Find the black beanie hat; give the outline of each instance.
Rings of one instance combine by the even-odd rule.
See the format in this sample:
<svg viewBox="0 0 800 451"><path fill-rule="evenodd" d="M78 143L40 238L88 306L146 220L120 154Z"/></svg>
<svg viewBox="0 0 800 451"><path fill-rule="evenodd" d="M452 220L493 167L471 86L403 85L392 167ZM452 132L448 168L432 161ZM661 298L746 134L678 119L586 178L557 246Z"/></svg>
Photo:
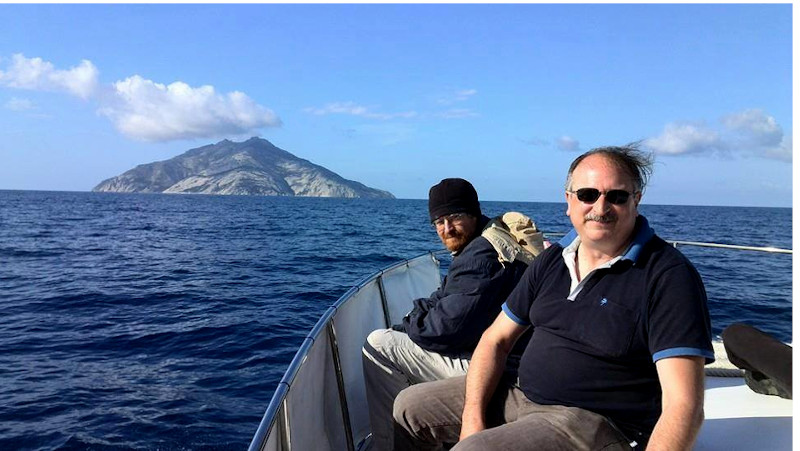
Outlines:
<svg viewBox="0 0 800 451"><path fill-rule="evenodd" d="M430 188L429 195L429 211L431 222L442 216L457 213L467 213L477 217L481 216L481 212L477 194L471 183L461 178L447 178Z"/></svg>

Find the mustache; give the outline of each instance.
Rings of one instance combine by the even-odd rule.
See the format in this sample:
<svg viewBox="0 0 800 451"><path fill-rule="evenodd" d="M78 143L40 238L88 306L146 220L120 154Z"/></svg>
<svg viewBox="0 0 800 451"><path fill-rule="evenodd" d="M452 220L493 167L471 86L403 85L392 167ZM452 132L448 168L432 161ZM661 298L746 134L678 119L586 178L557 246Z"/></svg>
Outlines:
<svg viewBox="0 0 800 451"><path fill-rule="evenodd" d="M450 228L450 230L449 231L444 233L444 236L449 237L462 237L463 233L459 230L455 228Z"/></svg>
<svg viewBox="0 0 800 451"><path fill-rule="evenodd" d="M462 233L458 232L451 232L444 235L445 238L454 238L459 239L464 238L464 235Z"/></svg>
<svg viewBox="0 0 800 451"><path fill-rule="evenodd" d="M602 223L609 223L614 221L618 218L613 213L609 213L600 215L589 213L584 218L584 222L594 221Z"/></svg>

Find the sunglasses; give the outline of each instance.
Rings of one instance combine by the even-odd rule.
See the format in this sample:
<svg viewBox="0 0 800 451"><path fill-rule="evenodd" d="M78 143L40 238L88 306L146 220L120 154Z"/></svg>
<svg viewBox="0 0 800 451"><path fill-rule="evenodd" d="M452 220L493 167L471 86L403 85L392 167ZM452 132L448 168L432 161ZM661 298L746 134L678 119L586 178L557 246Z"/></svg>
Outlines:
<svg viewBox="0 0 800 451"><path fill-rule="evenodd" d="M567 191L574 194L575 194L579 201L589 204L594 204L599 198L601 194L605 195L607 201L612 204L617 205L621 205L626 204L632 194L635 194L639 192L631 193L627 191L619 189L611 190L604 192L594 188L582 188L575 191Z"/></svg>

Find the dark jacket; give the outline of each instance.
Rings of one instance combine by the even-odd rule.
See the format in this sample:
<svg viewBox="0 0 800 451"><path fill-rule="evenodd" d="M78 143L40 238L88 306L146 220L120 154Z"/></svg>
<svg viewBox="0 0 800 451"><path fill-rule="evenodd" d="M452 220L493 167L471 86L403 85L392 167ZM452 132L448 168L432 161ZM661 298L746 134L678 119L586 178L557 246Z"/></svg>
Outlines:
<svg viewBox="0 0 800 451"><path fill-rule="evenodd" d="M394 327L404 330L415 343L424 349L445 354L455 354L474 350L482 334L495 319L501 310L501 306L527 268L524 263L516 261L503 267L499 261L497 252L485 238L477 235L461 252L454 256L441 287L427 298L413 300L414 308L403 320L402 327ZM483 216L479 222L479 231L487 224L488 218Z"/></svg>

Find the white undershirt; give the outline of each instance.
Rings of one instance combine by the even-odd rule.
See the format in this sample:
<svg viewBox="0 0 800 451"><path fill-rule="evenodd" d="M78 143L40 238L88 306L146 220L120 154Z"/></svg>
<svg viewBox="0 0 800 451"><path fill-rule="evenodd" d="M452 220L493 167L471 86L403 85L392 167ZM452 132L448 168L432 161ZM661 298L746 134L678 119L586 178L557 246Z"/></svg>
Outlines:
<svg viewBox="0 0 800 451"><path fill-rule="evenodd" d="M580 244L580 237L578 236L566 247L562 250L562 256L569 272L571 281L570 288L570 292L567 299L573 302L585 285L586 282L597 270L609 268L618 261L622 259L622 255L617 256L605 263L593 269L579 281L576 266L578 248Z"/></svg>

